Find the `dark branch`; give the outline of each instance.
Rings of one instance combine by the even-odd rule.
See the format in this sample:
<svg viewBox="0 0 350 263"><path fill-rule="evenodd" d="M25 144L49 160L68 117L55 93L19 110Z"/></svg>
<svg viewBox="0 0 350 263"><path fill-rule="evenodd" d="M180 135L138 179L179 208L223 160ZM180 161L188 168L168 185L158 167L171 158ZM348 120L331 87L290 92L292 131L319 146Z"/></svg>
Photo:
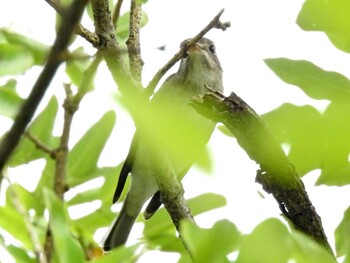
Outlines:
<svg viewBox="0 0 350 263"><path fill-rule="evenodd" d="M47 62L35 84L29 96L22 106L22 107L19 113L16 117L13 125L0 145L0 169L1 171L18 143L28 124L31 120L36 110L60 64L62 55L66 52L66 49L72 34L81 17L87 1L76 0L72 4L70 8L65 12L64 19L62 19L62 23L57 33L57 36L52 48Z"/></svg>
<svg viewBox="0 0 350 263"><path fill-rule="evenodd" d="M280 146L275 139L267 125L253 109L233 92L228 98L217 92L205 95L202 99L195 100L193 105L196 110L205 116L218 122L222 122L235 136L239 144L253 160L261 167L257 174L256 181L261 184L266 192L272 193L279 205L283 214L288 218L295 228L303 232L325 247L332 255L333 253L323 229L321 219L317 213L308 196L303 184L293 166L290 162Z"/></svg>
<svg viewBox="0 0 350 263"><path fill-rule="evenodd" d="M226 30L229 26L230 28L230 22L223 23L219 20L221 16L224 11L224 9L222 9L213 19L210 23L199 32L196 36L191 39L190 39L183 45L182 45L180 50L157 72L146 88L145 92L146 92L147 96L151 96L154 92L154 91L160 80L172 66L173 66L186 55L188 48L200 40L207 33L213 28L218 28L224 30Z"/></svg>
<svg viewBox="0 0 350 263"><path fill-rule="evenodd" d="M95 34L91 32L80 24L78 24L75 30L75 33L85 39L95 47L99 45L99 37ZM63 15L65 11L64 7L61 5L59 1L55 0L45 0L56 12L62 16L64 16Z"/></svg>

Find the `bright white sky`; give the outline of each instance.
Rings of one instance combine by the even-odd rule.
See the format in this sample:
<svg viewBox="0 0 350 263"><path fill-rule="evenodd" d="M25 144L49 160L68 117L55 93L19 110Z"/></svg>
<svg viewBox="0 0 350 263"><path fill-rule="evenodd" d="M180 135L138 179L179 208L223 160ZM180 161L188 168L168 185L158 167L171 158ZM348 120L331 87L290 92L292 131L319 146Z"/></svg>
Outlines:
<svg viewBox="0 0 350 263"><path fill-rule="evenodd" d="M298 88L284 83L275 76L262 61L266 58L283 57L309 60L327 70L337 71L345 75L349 63L347 54L335 49L323 33L302 31L295 22L298 13L302 6L303 0L218 0L214 1L192 0L149 0L144 9L149 17L149 22L142 32L142 55L145 63L143 80L146 85L157 70L176 52L181 41L198 33L222 8L226 10L222 16L222 22L231 21L232 26L225 32L213 30L207 36L216 42L218 56L224 70L224 82L226 95L234 91L254 108L259 113L264 113L287 101L300 105L307 103L323 107L328 103L320 101L315 102L307 98ZM216 220L227 218L234 222L242 232L247 233L259 222L269 217L279 217L280 212L276 203L271 197L264 194L266 198L262 199L258 194L259 186L254 181L257 167L240 148L233 139L225 137L219 132L215 132L210 143L215 166L211 176L203 176L203 171L192 169L183 181L187 198L207 192L214 192L226 196L228 204L225 208L195 218L201 227L210 227ZM54 26L55 18L54 11L42 0L13 0L0 2L0 27L9 27L35 38L47 44L51 44L55 36ZM333 246L333 231L340 221L343 213L348 204L340 202L348 199L344 188L328 187L312 187L319 172L315 172L303 178L312 201L322 218L327 234ZM80 111L89 111L89 119L83 119L78 112L77 122L73 127L73 140L100 117L102 113L112 106L112 100L106 98L106 94L112 94L115 90L112 79L101 70L96 82L103 85L97 95L86 97ZM116 130L106 148L101 160L101 165L116 164L123 160L127 152L132 135L133 124L126 113L118 108ZM19 86L24 95L28 93L27 89L32 86L39 71L34 69L28 76L20 79ZM57 77L52 85L50 93L55 92L62 97L62 78ZM136 227L130 239L131 243L138 238L141 230ZM149 262L151 255L146 254L140 262ZM160 51L156 48L166 44L166 51ZM10 124L3 122L0 133ZM88 105L96 105L96 100L102 103L92 109ZM92 31L94 25L83 22ZM129 8L129 1L125 1L124 9ZM25 182L26 187L32 188L31 182ZM24 181L19 175L18 180Z"/></svg>

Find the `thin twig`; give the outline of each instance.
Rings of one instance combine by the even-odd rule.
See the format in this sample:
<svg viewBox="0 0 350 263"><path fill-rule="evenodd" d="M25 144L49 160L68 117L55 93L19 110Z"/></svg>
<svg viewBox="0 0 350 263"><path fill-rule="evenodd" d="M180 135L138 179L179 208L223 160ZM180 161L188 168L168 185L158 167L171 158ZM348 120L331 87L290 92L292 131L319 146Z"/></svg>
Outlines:
<svg viewBox="0 0 350 263"><path fill-rule="evenodd" d="M118 0L115 6L115 8L113 14L112 21L115 26L116 27L118 19L119 19L120 15L121 7L123 3L123 0Z"/></svg>
<svg viewBox="0 0 350 263"><path fill-rule="evenodd" d="M130 13L129 36L126 42L128 48L129 60L130 69L132 75L136 81L141 82L142 74L142 67L144 63L141 57L140 44L140 32L141 24L142 10L142 6L134 0L131 1Z"/></svg>
<svg viewBox="0 0 350 263"><path fill-rule="evenodd" d="M75 30L75 33L85 39L95 47L97 47L99 44L100 43L98 35L90 31L86 28L80 24L78 24ZM65 9L58 0L45 0L55 11L63 17L64 13L65 13Z"/></svg>
<svg viewBox="0 0 350 263"><path fill-rule="evenodd" d="M46 145L42 142L30 132L28 131L27 130L24 134L29 140L33 142L37 149L39 149L44 152L48 154L53 159L57 158L56 157L56 151L51 149Z"/></svg>
<svg viewBox="0 0 350 263"><path fill-rule="evenodd" d="M71 89L69 84L65 84L64 86L66 94L66 98L63 105L64 109L64 121L62 134L60 138L60 144L56 151L55 167L54 184L54 191L61 200L63 200L64 194L68 189L66 182L66 166L68 154L68 144L70 135L70 131L73 118L77 108L73 101L73 97ZM45 246L46 258L51 261L53 246L53 242L51 230L48 226L46 233Z"/></svg>
<svg viewBox="0 0 350 263"><path fill-rule="evenodd" d="M12 203L19 213L23 218L25 223L26 229L32 242L34 248L34 252L39 263L46 263L48 262L45 254L43 246L42 246L38 235L30 219L28 212L22 204L22 202L20 201L18 196L13 187L9 187L9 192L11 196ZM9 184L13 186L13 184L10 180L9 178L5 178L11 183Z"/></svg>
<svg viewBox="0 0 350 263"><path fill-rule="evenodd" d="M57 195L63 200L63 194L67 191L66 176L66 165L68 153L68 145L71 127L72 121L77 108L73 101L73 97L71 88L69 84L65 84L64 86L66 94L66 98L63 105L64 111L64 121L62 134L60 138L60 143L59 147L56 151L56 165L54 181L54 190Z"/></svg>
<svg viewBox="0 0 350 263"><path fill-rule="evenodd" d="M69 153L68 146L71 126L75 112L78 110L80 102L87 92L88 93L90 91L89 87L91 87L92 80L97 70L98 66L101 61L101 56L97 55L94 60L91 64L85 71L77 94L73 96L70 85L66 84L64 85L66 94L66 98L63 106L65 111L64 114L64 121L62 134L60 140L60 144L58 148L54 151L55 155L55 166L54 189L55 193L63 200L64 193L69 190L66 181L66 166L68 154ZM51 230L48 226L46 231L45 242L45 248L46 258L50 260L52 256L53 246L53 242Z"/></svg>
<svg viewBox="0 0 350 263"><path fill-rule="evenodd" d="M197 42L207 33L213 28L217 28L222 30L226 30L230 26L230 22L223 23L219 20L221 16L224 11L224 9L222 9L213 19L209 24L200 31L197 35L185 42L185 44L181 46L180 50L159 70L158 71L148 85L145 90L147 96L151 96L154 92L154 91L160 80L172 66L173 66L180 60L185 56L190 46L191 46Z"/></svg>
<svg viewBox="0 0 350 263"><path fill-rule="evenodd" d="M32 118L54 75L61 62L61 56L65 51L74 30L81 17L87 1L75 0L65 14L64 18L58 31L56 39L53 45L47 62L35 84L29 96L22 106L22 107L19 113L16 117L13 125L0 145L0 169L1 171L4 167L11 154L17 145L27 126Z"/></svg>

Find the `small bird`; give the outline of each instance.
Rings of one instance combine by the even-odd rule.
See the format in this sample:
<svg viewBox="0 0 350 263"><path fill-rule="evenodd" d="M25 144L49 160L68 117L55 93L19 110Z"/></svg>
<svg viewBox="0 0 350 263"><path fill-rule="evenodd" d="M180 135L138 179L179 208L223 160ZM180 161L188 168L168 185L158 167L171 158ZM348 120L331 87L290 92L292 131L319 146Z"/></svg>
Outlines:
<svg viewBox="0 0 350 263"><path fill-rule="evenodd" d="M136 131L127 157L122 167L114 197L113 204L118 200L123 190L127 177L131 173L131 184L121 210L106 234L102 242L104 251L108 251L126 243L132 227L144 204L152 197L144 213L145 220L150 218L161 205L160 195L155 177L157 162L165 161L169 164L180 181L204 149L215 127L215 123L196 112L190 105L191 99L205 95L209 86L212 90L223 92L222 69L217 57L214 43L207 38L203 38L189 48L186 55L181 61L178 71L167 79L150 101L150 105L152 112L152 130L142 131L142 127ZM154 145L159 153L155 156L154 149L150 149Z"/></svg>

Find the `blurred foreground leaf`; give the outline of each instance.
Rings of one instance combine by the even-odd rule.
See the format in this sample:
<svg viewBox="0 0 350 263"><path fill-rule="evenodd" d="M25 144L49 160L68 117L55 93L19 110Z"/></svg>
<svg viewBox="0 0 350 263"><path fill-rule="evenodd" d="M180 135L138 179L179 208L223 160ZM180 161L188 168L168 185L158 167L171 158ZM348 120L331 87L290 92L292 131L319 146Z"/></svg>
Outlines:
<svg viewBox="0 0 350 263"><path fill-rule="evenodd" d="M313 0L306 0L298 16L297 21L298 25L303 29L309 31L323 31L328 37L335 46L340 49L346 52L350 52L350 22L348 16L350 12L350 2L346 0L329 0L325 1Z"/></svg>
<svg viewBox="0 0 350 263"><path fill-rule="evenodd" d="M49 47L37 41L24 36L6 29L2 28L1 30L0 28L0 33L5 37L7 42L13 45L17 45L22 47L29 51L32 55L34 59L34 64L37 65L42 65L45 61L48 54L49 48Z"/></svg>
<svg viewBox="0 0 350 263"><path fill-rule="evenodd" d="M350 136L347 135L350 128L350 119L341 117L347 115L350 110L350 104L341 104L331 103L322 116L317 110L310 106L297 106L290 104L285 104L274 110L264 115L263 118L267 123L280 143L287 143L290 147L288 155L300 175L304 175L309 172L315 169L321 169L321 175L316 183L320 184L335 185L341 185L350 184L350 164L348 158L350 151Z"/></svg>
<svg viewBox="0 0 350 263"><path fill-rule="evenodd" d="M24 47L19 45L15 45L8 43L0 43L0 77L10 75L14 75L22 73L34 65L34 61L33 57L31 53L28 49Z"/></svg>
<svg viewBox="0 0 350 263"><path fill-rule="evenodd" d="M28 233L26 230L26 225L25 220L22 216L14 207L10 206L5 206L7 207L0 206L0 225L2 229L4 229L11 235L16 239L21 242L21 243L26 249L31 250L33 249L33 245L31 241Z"/></svg>
<svg viewBox="0 0 350 263"><path fill-rule="evenodd" d="M13 256L16 261L16 263L37 263L37 261L36 259L31 257L28 255L28 251L22 248L14 246L15 245L8 245L5 247L7 252L12 256Z"/></svg>
<svg viewBox="0 0 350 263"><path fill-rule="evenodd" d="M322 263L334 263L336 262L331 255L327 251L314 241L308 237L296 231L289 233L287 227L280 221L276 219L268 219L257 226L252 233L246 236L244 240L237 259L236 263L255 262L287 262L291 261L295 262Z"/></svg>
<svg viewBox="0 0 350 263"><path fill-rule="evenodd" d="M295 85L301 89L310 97L314 99L326 99L334 102L345 103L350 103L350 80L341 74L336 72L326 71L318 67L309 61L299 60L292 60L284 58L278 58L274 59L266 59L265 62L274 73L286 83Z"/></svg>
<svg viewBox="0 0 350 263"><path fill-rule="evenodd" d="M13 119L17 114L24 100L20 97L16 91L16 86L17 82L14 80L9 80L5 85L1 86L0 87L0 114Z"/></svg>
<svg viewBox="0 0 350 263"><path fill-rule="evenodd" d="M350 229L350 207L344 212L344 216L341 222L335 231L336 248L337 256L346 256L347 260L343 261L346 262L350 262L350 237L349 233Z"/></svg>
<svg viewBox="0 0 350 263"><path fill-rule="evenodd" d="M220 263L229 262L227 255L237 249L240 239L240 234L235 225L230 222L226 220L216 222L210 229L203 229L194 224L190 222L183 222L181 226L182 230L181 232L187 248L192 256L194 262L214 262Z"/></svg>
<svg viewBox="0 0 350 263"><path fill-rule="evenodd" d="M120 247L97 259L88 262L95 263L112 263L116 262L121 263L130 263L137 262L137 256L135 255L137 250L139 247L139 245L132 245L134 246L126 247Z"/></svg>
<svg viewBox="0 0 350 263"><path fill-rule="evenodd" d="M154 216L145 222L144 235L147 240L147 244L157 247L159 246L161 250L166 251L174 251L179 252L183 251L183 245L180 239L176 235L176 230L172 222L170 217L165 209L161 208L160 210L156 212ZM224 197L220 195L208 193L193 198L187 201L191 209L193 217L194 216L222 207L227 203Z"/></svg>

